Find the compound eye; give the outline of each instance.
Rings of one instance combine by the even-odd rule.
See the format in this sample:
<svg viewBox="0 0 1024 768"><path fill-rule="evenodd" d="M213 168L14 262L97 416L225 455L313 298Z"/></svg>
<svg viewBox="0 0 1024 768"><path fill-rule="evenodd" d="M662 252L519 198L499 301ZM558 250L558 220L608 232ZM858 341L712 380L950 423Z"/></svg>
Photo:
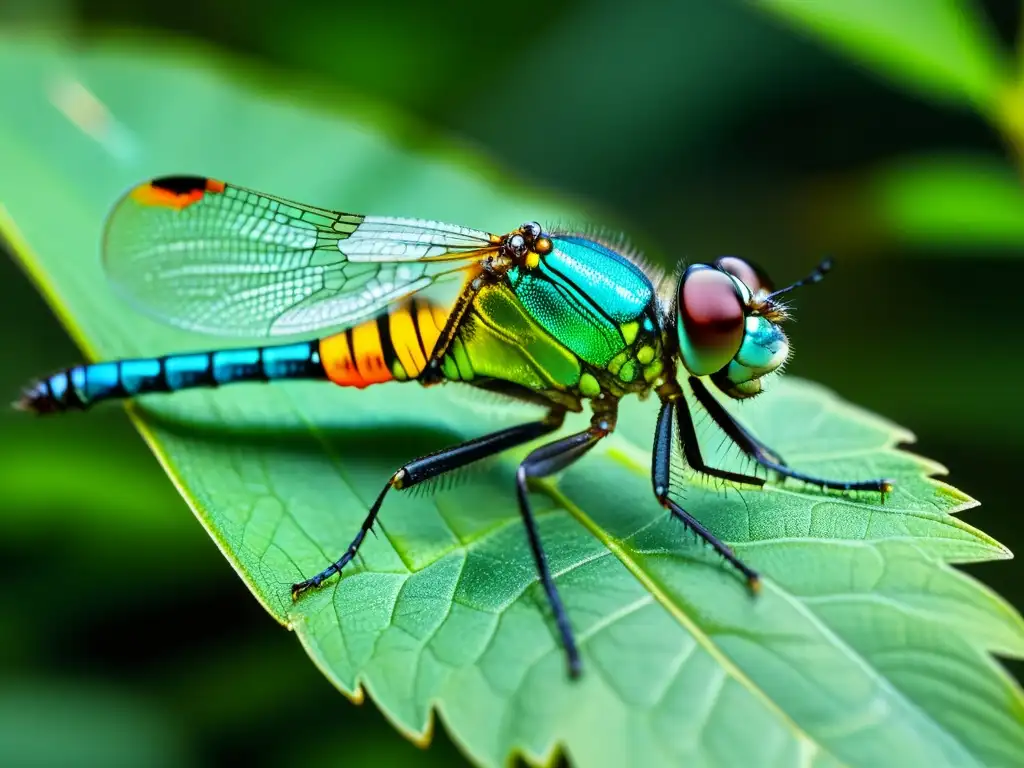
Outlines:
<svg viewBox="0 0 1024 768"><path fill-rule="evenodd" d="M744 335L746 317L742 300L732 279L722 271L699 265L687 269L680 286L678 299L680 351L686 368L694 375L709 375L725 367L739 351Z"/></svg>
<svg viewBox="0 0 1024 768"><path fill-rule="evenodd" d="M539 237L542 232L540 224L534 221L526 222L520 227L528 238L531 242Z"/></svg>
<svg viewBox="0 0 1024 768"><path fill-rule="evenodd" d="M515 257L522 257L526 252L526 243L524 237L519 234L515 234L508 239L508 246Z"/></svg>
<svg viewBox="0 0 1024 768"><path fill-rule="evenodd" d="M759 290L763 289L767 292L773 291L773 284L764 271L754 264L750 262L735 256L724 256L714 262L714 266L735 276L749 288L752 294L756 294Z"/></svg>

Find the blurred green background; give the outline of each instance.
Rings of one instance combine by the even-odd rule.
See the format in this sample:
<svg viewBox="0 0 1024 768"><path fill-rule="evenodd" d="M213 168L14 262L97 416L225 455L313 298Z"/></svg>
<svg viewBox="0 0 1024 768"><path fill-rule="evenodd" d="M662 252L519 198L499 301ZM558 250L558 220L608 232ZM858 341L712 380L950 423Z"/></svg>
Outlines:
<svg viewBox="0 0 1024 768"><path fill-rule="evenodd" d="M1018 287L1024 280L1024 206L1016 160L997 130L938 91L921 99L753 5L729 2L539 2L434 5L410 0L364 3L183 0L148 4L119 0L9 0L0 7L0 24L51 31L85 47L97 36L138 35L191 39L286 72L296 83L296 99L325 83L397 107L487 153L520 177L605 210L662 264L740 253L767 267L779 283L797 277L828 252L838 267L823 285L799 294L791 373L813 379L915 431L917 451L949 466L951 482L984 503L966 518L1016 551L1024 551L1017 479L1024 421ZM46 765L299 764L454 764L462 760L440 728L430 752L421 752L394 733L372 706L350 706L314 669L295 640L266 616L187 510L119 409L103 407L87 417L38 422L0 411L0 765L24 765L27 754ZM25 379L78 360L80 356L22 273L6 258L0 260L0 394L13 398ZM1021 23L1019 4L986 2L984 26L1009 55ZM1016 564L995 563L970 570L1024 610L1024 581ZM303 729L303 717L331 721L331 729Z"/></svg>

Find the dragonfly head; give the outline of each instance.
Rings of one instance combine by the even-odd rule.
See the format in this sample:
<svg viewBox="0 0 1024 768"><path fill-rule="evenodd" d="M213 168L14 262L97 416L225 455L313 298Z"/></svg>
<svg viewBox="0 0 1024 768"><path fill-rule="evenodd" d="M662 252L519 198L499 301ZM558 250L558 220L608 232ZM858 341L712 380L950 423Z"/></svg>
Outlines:
<svg viewBox="0 0 1024 768"><path fill-rule="evenodd" d="M677 326L681 359L687 370L695 376L709 376L719 389L732 398L745 399L762 392L762 377L779 369L789 358L789 342L780 324L788 318L788 307L777 298L799 286L819 281L830 267L830 262L824 262L809 276L783 289L775 291L765 273L753 264L734 256L725 256L710 264L699 264L688 267L678 284L677 308Z"/></svg>

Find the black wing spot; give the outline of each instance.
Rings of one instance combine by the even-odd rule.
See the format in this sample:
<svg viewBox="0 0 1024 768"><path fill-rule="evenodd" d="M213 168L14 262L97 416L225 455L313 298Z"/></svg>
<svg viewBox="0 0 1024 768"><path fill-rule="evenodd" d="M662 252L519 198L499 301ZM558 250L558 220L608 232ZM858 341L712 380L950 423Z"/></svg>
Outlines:
<svg viewBox="0 0 1024 768"><path fill-rule="evenodd" d="M197 191L204 192L207 190L208 179L204 177L194 176L166 176L151 181L151 186L178 195L185 195L193 193Z"/></svg>

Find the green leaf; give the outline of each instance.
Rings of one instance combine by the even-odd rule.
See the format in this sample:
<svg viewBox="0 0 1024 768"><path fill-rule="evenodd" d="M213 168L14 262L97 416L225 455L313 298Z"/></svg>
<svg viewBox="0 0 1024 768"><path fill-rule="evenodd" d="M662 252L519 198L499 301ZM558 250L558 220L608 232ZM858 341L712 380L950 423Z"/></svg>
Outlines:
<svg viewBox="0 0 1024 768"><path fill-rule="evenodd" d="M683 502L767 577L763 594L754 600L734 573L659 510L650 493L649 466L654 404L627 401L616 434L559 479L539 484L534 498L543 540L583 650L585 675L570 683L511 493L513 466L526 449L487 466L456 489L390 498L377 529L344 579L292 605L288 587L341 553L389 473L412 456L528 418L524 407L500 408L465 389L386 385L359 392L310 383L239 387L153 398L131 410L139 427L202 523L269 613L295 631L322 672L354 699L368 691L396 727L414 739L427 739L435 711L464 750L481 764L500 765L514 751L539 762L564 749L576 764L959 765L1007 763L1024 751L1024 695L988 654L1024 655L1024 622L1006 603L950 564L1010 557L1002 546L952 515L975 502L931 477L942 468L894 447L911 435L806 382L781 381L772 393L742 408L743 419L804 470L854 478L888 475L899 483L888 501L817 493L791 483L744 492L691 477ZM132 313L105 286L97 256L103 217L118 193L141 178L162 173L201 172L303 200L361 211L432 217L500 230L527 217L564 215L565 208L519 187L508 175L376 107L255 72L244 80L205 55L120 44L76 51L8 38L0 52L0 137L0 195L9 217L3 227L25 265L83 346L94 355L150 354L208 345L209 339L172 332ZM329 729L339 713L297 712L288 730ZM292 103L300 91L319 105Z"/></svg>
<svg viewBox="0 0 1024 768"><path fill-rule="evenodd" d="M970 0L859 0L835 2L806 0L760 0L759 5L810 31L854 58L907 87L934 98L971 104L986 116L999 116L1004 91L1009 84L1010 65Z"/></svg>

